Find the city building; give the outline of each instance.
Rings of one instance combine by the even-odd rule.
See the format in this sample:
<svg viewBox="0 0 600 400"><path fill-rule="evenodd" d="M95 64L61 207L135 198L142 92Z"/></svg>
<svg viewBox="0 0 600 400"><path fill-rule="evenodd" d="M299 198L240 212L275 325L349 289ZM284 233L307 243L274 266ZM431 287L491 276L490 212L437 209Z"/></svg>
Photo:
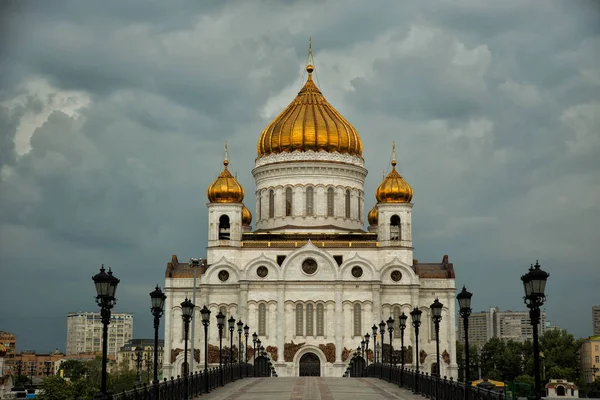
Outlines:
<svg viewBox="0 0 600 400"><path fill-rule="evenodd" d="M15 362L16 350L16 336L10 332L0 331L0 344L4 346L6 351L4 358L4 371L5 375L14 375Z"/></svg>
<svg viewBox="0 0 600 400"><path fill-rule="evenodd" d="M580 370L585 383L588 384L595 382L596 378L600 376L600 335L598 336L592 336L582 341L579 351L580 357Z"/></svg>
<svg viewBox="0 0 600 400"><path fill-rule="evenodd" d="M37 353L33 350L25 350L16 354L15 361L15 375L19 373L26 376L41 379L47 376L55 374L56 370L55 366L57 361L64 359L65 355L57 350L51 353Z"/></svg>
<svg viewBox="0 0 600 400"><path fill-rule="evenodd" d="M552 379L545 385L546 391L546 398L579 398L579 391L577 386L573 383L563 379Z"/></svg>
<svg viewBox="0 0 600 400"><path fill-rule="evenodd" d="M66 354L71 355L81 353L93 353L102 351L102 331L103 327L101 317L99 312L73 312L68 314L67 319L67 333ZM110 323L108 326L108 354L116 360L119 349L132 338L133 332L133 314L127 313L112 313Z"/></svg>
<svg viewBox="0 0 600 400"><path fill-rule="evenodd" d="M533 328L530 322L529 315L529 311L501 311L496 307L491 307L488 311L472 313L469 318L469 343L474 344L480 347L492 338L499 338L503 340L510 340L523 342L529 339L533 339ZM542 310L538 329L540 337L546 329L546 313ZM464 327L461 320L459 323L459 341L464 344Z"/></svg>
<svg viewBox="0 0 600 400"><path fill-rule="evenodd" d="M595 336L600 335L600 306L593 306L592 309L593 332L594 337Z"/></svg>
<svg viewBox="0 0 600 400"><path fill-rule="evenodd" d="M118 353L117 364L120 371L135 371L142 374L152 375L153 370L154 350L154 339L132 339L123 346ZM158 354L158 361L159 369L162 369L163 359L163 353L164 341L159 339Z"/></svg>
<svg viewBox="0 0 600 400"><path fill-rule="evenodd" d="M179 375L184 369L184 331L180 303L193 296L194 274L197 270L194 351L194 371L204 365L204 339L200 310L205 304L212 312L208 338L210 363L218 362L218 334L215 317L220 312L243 321L256 333L272 359L278 376L318 375L323 376L342 376L354 351L373 325L393 316L396 328L392 340L395 349L400 349L399 316L403 313L407 315L416 307L423 311L419 341L420 354L415 354L415 333L409 316L405 337L407 368L414 368L418 356L423 371L435 371L436 349L430 306L437 297L443 304L440 332L441 375L457 378L455 323L455 272L447 256L440 256L441 262L423 263L414 260L411 222L413 189L397 171L394 149L390 171L374 193L363 193L367 172L362 154L362 141L357 131L325 98L311 77L314 69L311 60L306 68L308 79L294 100L258 136L257 155L252 172L256 186L249 191L256 195L255 230L251 228L253 215L244 204L244 189L230 172L227 148L222 171L208 189L208 240L206 258L180 262L175 254L167 265L165 279L165 354L163 368L165 375ZM367 214L365 207L374 198L377 202ZM226 329L223 343L229 346L229 334ZM386 166L374 159L377 168ZM233 341L237 349L237 332Z"/></svg>

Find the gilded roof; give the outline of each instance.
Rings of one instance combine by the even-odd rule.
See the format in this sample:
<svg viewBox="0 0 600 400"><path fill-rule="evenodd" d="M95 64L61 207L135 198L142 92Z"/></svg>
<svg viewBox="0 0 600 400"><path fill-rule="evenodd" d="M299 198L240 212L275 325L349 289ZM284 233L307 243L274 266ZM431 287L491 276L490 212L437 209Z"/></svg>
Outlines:
<svg viewBox="0 0 600 400"><path fill-rule="evenodd" d="M370 226L378 225L378 211L377 204L369 211L368 216L368 221Z"/></svg>
<svg viewBox="0 0 600 400"><path fill-rule="evenodd" d="M378 202L385 203L409 203L413 196L413 191L411 187L396 170L395 148L395 144L393 144L392 170L379 186L376 191L376 198Z"/></svg>
<svg viewBox="0 0 600 400"><path fill-rule="evenodd" d="M244 191L242 187L229 171L227 166L229 162L226 158L223 163L224 167L223 171L207 189L207 194L208 200L212 203L239 203L243 201L244 195Z"/></svg>
<svg viewBox="0 0 600 400"><path fill-rule="evenodd" d="M242 225L247 226L248 226L251 224L252 220L252 215L249 209L244 205L242 211Z"/></svg>
<svg viewBox="0 0 600 400"><path fill-rule="evenodd" d="M313 65L309 63L306 68L308 75L308 79L296 97L263 131L258 142L257 151L259 158L269 154L298 151L320 151L344 153L360 156L362 155L362 143L357 131L325 98L312 79Z"/></svg>

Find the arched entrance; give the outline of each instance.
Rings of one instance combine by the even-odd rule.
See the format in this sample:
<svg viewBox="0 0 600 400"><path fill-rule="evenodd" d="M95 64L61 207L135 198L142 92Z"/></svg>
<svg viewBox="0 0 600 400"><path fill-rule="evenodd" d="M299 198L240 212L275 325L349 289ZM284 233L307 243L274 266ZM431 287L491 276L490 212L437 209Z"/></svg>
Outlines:
<svg viewBox="0 0 600 400"><path fill-rule="evenodd" d="M319 358L316 354L308 352L310 353L303 354L299 361L299 376L320 376L320 362Z"/></svg>

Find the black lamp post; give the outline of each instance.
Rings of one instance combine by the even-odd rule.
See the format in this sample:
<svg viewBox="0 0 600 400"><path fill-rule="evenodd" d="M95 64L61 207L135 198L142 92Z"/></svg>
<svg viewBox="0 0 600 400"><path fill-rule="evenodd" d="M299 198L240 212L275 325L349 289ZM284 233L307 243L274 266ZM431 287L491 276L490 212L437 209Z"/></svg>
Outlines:
<svg viewBox="0 0 600 400"><path fill-rule="evenodd" d="M545 287L549 274L541 269L538 260L534 266L532 265L527 273L521 277L524 287L525 294L524 299L525 303L530 310L529 312L531 324L533 329L534 372L535 376L535 399L540 399L542 395L540 385L540 358L539 349L538 326L540 322L540 307L544 304L545 298Z"/></svg>
<svg viewBox="0 0 600 400"><path fill-rule="evenodd" d="M202 323L204 328L204 375L205 389L205 393L209 393L208 364L208 327L210 323L210 317L211 311L204 305L200 312L201 314Z"/></svg>
<svg viewBox="0 0 600 400"><path fill-rule="evenodd" d="M110 322L111 310L116 303L116 297L115 299L116 290L120 280L113 276L112 272L109 267L108 274L105 270L103 264L99 273L92 277L97 291L96 301L101 309L101 316L103 327L102 363L101 378L101 389L98 398L107 398L107 356L108 334L108 326Z"/></svg>
<svg viewBox="0 0 600 400"><path fill-rule="evenodd" d="M132 358L135 361L136 367L137 382L141 382L141 371L142 359L143 349L140 347L136 347L134 353L131 354Z"/></svg>
<svg viewBox="0 0 600 400"><path fill-rule="evenodd" d="M404 336L404 332L406 328L406 322L408 318L405 314L403 311L399 319L399 325L401 333L401 361L400 382L400 386L403 386L403 372L405 365L405 359Z"/></svg>
<svg viewBox="0 0 600 400"><path fill-rule="evenodd" d="M377 325L374 324L372 327L373 346L374 356L374 362L377 363L378 361L378 355L376 351L375 352L377 345L377 337L378 329Z"/></svg>
<svg viewBox="0 0 600 400"><path fill-rule="evenodd" d="M248 348L249 328L247 324L243 327L244 332L245 342L244 353L243 351L244 356L244 360L246 371L246 378L248 375L248 354L247 356Z"/></svg>
<svg viewBox="0 0 600 400"><path fill-rule="evenodd" d="M463 323L465 343L465 362L466 366L465 373L465 382L468 386L471 382L470 377L470 364L469 341L468 331L469 323L469 318L471 311L471 303L472 293L468 292L464 285L462 291L457 295L457 299L459 304L459 314L463 319Z"/></svg>
<svg viewBox="0 0 600 400"><path fill-rule="evenodd" d="M422 311L416 307L414 307L410 314L412 318L412 324L415 330L416 363L415 386L415 392L418 392L418 383L419 361L419 342L418 338L419 334L419 328L421 324L421 317Z"/></svg>
<svg viewBox="0 0 600 400"><path fill-rule="evenodd" d="M222 354L222 335L225 322L225 317L226 317L220 310L216 317L217 319L217 323L219 334L219 359L220 381L220 386L224 385L223 381Z"/></svg>
<svg viewBox="0 0 600 400"><path fill-rule="evenodd" d="M370 336L369 333L366 333L364 339L365 343L366 359L366 365L368 368L368 352Z"/></svg>
<svg viewBox="0 0 600 400"><path fill-rule="evenodd" d="M182 318L184 322L184 369L183 373L184 377L184 399L187 400L188 398L188 382L189 368L187 359L188 353L188 345L189 325L191 320L194 312L195 305L187 298L181 304L182 314Z"/></svg>
<svg viewBox="0 0 600 400"><path fill-rule="evenodd" d="M238 351L237 362L239 366L239 377L241 380L242 376L242 370L241 366L242 354L242 337L241 339L244 323L240 320L238 320L237 324L238 330L237 328L238 334Z"/></svg>
<svg viewBox="0 0 600 400"><path fill-rule="evenodd" d="M385 328L386 324L382 319L379 324L381 340L381 363L382 363L380 371L380 378L383 379L383 365L385 361L384 354L384 340Z"/></svg>
<svg viewBox="0 0 600 400"><path fill-rule="evenodd" d="M390 359L389 380L391 383L392 373L392 345L394 326L394 319L390 316L387 321L387 325L390 338L390 347L389 351Z"/></svg>
<svg viewBox="0 0 600 400"><path fill-rule="evenodd" d="M434 324L435 329L436 349L436 364L437 362L436 371L437 377L439 378L441 374L440 358L439 345L439 325L442 318L441 314L442 314L443 305L437 297L430 307L432 312L432 320Z"/></svg>
<svg viewBox="0 0 600 400"><path fill-rule="evenodd" d="M229 376L231 380L232 371L233 357L233 333L235 329L236 320L235 320L232 315L228 320L228 326L230 334L230 341L229 362Z"/></svg>
<svg viewBox="0 0 600 400"><path fill-rule="evenodd" d="M167 296L162 292L158 285L157 285L154 291L150 292L151 302L151 311L154 317L154 353L153 368L154 370L153 383L155 386L155 393L158 398L158 389L159 391L158 382L158 332L160 321L160 317L162 316L164 309L164 304Z"/></svg>
<svg viewBox="0 0 600 400"><path fill-rule="evenodd" d="M145 363L147 375L147 377L146 381L149 382L150 380L150 373L153 363L153 362L149 353L146 353L144 359L145 357Z"/></svg>
<svg viewBox="0 0 600 400"><path fill-rule="evenodd" d="M258 340L258 336L256 332L254 332L252 336L253 340L253 365L255 368L256 352L256 345ZM256 376L256 368L253 369L254 372L254 376Z"/></svg>
<svg viewBox="0 0 600 400"><path fill-rule="evenodd" d="M365 358L364 357L365 343L365 341L364 340L361 340L360 345L361 357Z"/></svg>

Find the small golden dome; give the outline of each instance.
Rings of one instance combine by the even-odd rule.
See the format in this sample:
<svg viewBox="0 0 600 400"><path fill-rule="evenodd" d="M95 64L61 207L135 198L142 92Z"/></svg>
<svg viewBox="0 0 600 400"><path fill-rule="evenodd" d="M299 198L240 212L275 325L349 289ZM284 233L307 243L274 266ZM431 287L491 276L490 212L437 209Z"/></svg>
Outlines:
<svg viewBox="0 0 600 400"><path fill-rule="evenodd" d="M223 161L224 168L220 175L216 179L207 189L207 194L208 200L212 203L242 203L244 196L244 191L242 187L235 178L232 176L227 167L229 163L227 153L227 142L226 145L226 153L224 163Z"/></svg>
<svg viewBox="0 0 600 400"><path fill-rule="evenodd" d="M379 186L376 191L376 198L378 202L385 203L409 203L411 200L413 195L413 191L411 187L396 170L395 149L395 143L393 146L394 155L392 161L392 170Z"/></svg>
<svg viewBox="0 0 600 400"><path fill-rule="evenodd" d="M2 344L0 344L0 358L4 357L6 355L7 351L6 347Z"/></svg>
<svg viewBox="0 0 600 400"><path fill-rule="evenodd" d="M259 157L277 153L299 151L320 151L344 153L360 156L362 155L362 143L357 131L342 115L329 104L312 79L314 68L313 64L309 63L306 68L308 75L307 81L296 97L263 131L258 142L257 151Z"/></svg>
<svg viewBox="0 0 600 400"><path fill-rule="evenodd" d="M252 215L249 209L244 205L242 211L242 225L247 226L248 226L251 224L252 220Z"/></svg>
<svg viewBox="0 0 600 400"><path fill-rule="evenodd" d="M368 214L368 221L370 226L378 225L378 212L377 203L370 211Z"/></svg>

